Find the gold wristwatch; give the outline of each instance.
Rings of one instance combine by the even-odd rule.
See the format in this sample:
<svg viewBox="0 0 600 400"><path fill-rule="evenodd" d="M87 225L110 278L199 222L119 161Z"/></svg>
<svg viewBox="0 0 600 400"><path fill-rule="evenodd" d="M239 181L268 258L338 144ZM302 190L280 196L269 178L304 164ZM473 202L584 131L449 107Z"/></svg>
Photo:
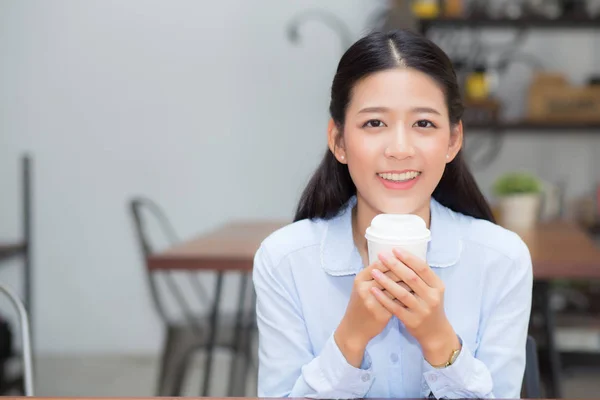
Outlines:
<svg viewBox="0 0 600 400"><path fill-rule="evenodd" d="M449 366L450 366L455 362L459 355L461 351L461 349L455 349L457 350L453 350L448 360L443 364L435 365L431 366L438 369L445 368Z"/></svg>

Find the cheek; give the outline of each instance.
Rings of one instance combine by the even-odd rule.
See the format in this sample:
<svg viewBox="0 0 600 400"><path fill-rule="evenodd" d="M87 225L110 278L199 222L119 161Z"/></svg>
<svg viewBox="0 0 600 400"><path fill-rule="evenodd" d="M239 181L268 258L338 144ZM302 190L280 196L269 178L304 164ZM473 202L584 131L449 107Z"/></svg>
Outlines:
<svg viewBox="0 0 600 400"><path fill-rule="evenodd" d="M424 177L426 184L425 186L429 188L428 190L433 190L437 185L443 174L446 166L446 156L448 153L448 141L443 138L438 137L436 138L427 138L431 140L423 141L418 148L419 154L425 173Z"/></svg>
<svg viewBox="0 0 600 400"><path fill-rule="evenodd" d="M354 136L350 133L345 138L345 144L349 171L353 180L358 187L362 186L362 183L368 180L377 168L377 162L383 155L383 153L381 141L372 136L355 134Z"/></svg>
<svg viewBox="0 0 600 400"><path fill-rule="evenodd" d="M431 137L426 139L421 142L418 148L421 156L428 166L432 166L432 167L445 165L446 161L446 156L449 150L449 144L447 140L443 140L446 138L435 137Z"/></svg>
<svg viewBox="0 0 600 400"><path fill-rule="evenodd" d="M381 141L374 136L359 134L350 132L345 139L346 151L348 159L351 164L349 167L355 166L365 166L373 164L382 153L381 146Z"/></svg>

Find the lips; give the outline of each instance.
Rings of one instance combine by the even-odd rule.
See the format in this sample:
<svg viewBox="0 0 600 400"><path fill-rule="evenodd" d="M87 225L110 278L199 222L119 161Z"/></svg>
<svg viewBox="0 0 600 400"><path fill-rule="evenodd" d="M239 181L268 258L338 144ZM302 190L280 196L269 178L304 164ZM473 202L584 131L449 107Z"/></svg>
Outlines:
<svg viewBox="0 0 600 400"><path fill-rule="evenodd" d="M391 171L387 172L377 173L377 178L387 190L398 191L403 191L411 189L419 180L421 176L421 172L414 170L405 170L403 171Z"/></svg>

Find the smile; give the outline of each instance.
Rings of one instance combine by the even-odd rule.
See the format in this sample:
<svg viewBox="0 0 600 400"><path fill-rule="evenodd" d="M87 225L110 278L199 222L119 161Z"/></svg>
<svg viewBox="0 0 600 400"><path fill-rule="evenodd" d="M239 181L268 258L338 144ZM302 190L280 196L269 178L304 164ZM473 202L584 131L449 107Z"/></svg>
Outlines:
<svg viewBox="0 0 600 400"><path fill-rule="evenodd" d="M413 180L417 178L422 172L416 171L406 171L408 172L396 173L378 173L377 175L381 178L387 181L394 182L405 182Z"/></svg>

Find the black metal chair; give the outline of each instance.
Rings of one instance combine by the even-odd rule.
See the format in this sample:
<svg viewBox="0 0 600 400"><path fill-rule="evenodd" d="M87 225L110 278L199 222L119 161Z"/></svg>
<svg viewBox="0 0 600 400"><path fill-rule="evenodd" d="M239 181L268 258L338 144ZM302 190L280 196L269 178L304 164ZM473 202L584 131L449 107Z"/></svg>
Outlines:
<svg viewBox="0 0 600 400"><path fill-rule="evenodd" d="M30 397L34 396L34 375L32 349L30 325L30 319L25 305L12 289L4 285L0 284L0 294L9 299L16 311L19 318L20 330L22 343L23 381L23 387L25 396Z"/></svg>
<svg viewBox="0 0 600 400"><path fill-rule="evenodd" d="M147 228L149 219L144 216L152 217L158 228L170 246L179 243L175 230L160 207L149 198L137 197L130 201L130 209L134 222L137 238L144 260L147 281L157 313L165 324L165 338L163 346L157 390L157 396L180 396L184 379L191 357L196 351L203 350L208 353L215 349L209 347L210 310L214 305L201 281L200 273L164 270L157 271L148 269L146 259L157 250L153 245ZM215 347L230 350L232 358L231 371L229 378L229 388L239 387L241 381L236 374L237 356L243 357L245 363L243 379L247 372L248 364L252 364L248 337L239 338L243 343L236 342L236 315L225 313L219 313L219 319ZM204 306L201 312L194 311L188 295L176 278L176 273L185 275L193 292L197 298L195 303ZM166 294L168 292L183 316L183 320L174 320L167 311ZM209 367L204 372L205 384L210 380L211 372ZM203 387L203 396L208 396L208 387Z"/></svg>
<svg viewBox="0 0 600 400"><path fill-rule="evenodd" d="M542 397L541 390L539 366L536 341L532 336L528 336L526 344L526 365L525 369L522 394L524 398L531 399L538 399Z"/></svg>

